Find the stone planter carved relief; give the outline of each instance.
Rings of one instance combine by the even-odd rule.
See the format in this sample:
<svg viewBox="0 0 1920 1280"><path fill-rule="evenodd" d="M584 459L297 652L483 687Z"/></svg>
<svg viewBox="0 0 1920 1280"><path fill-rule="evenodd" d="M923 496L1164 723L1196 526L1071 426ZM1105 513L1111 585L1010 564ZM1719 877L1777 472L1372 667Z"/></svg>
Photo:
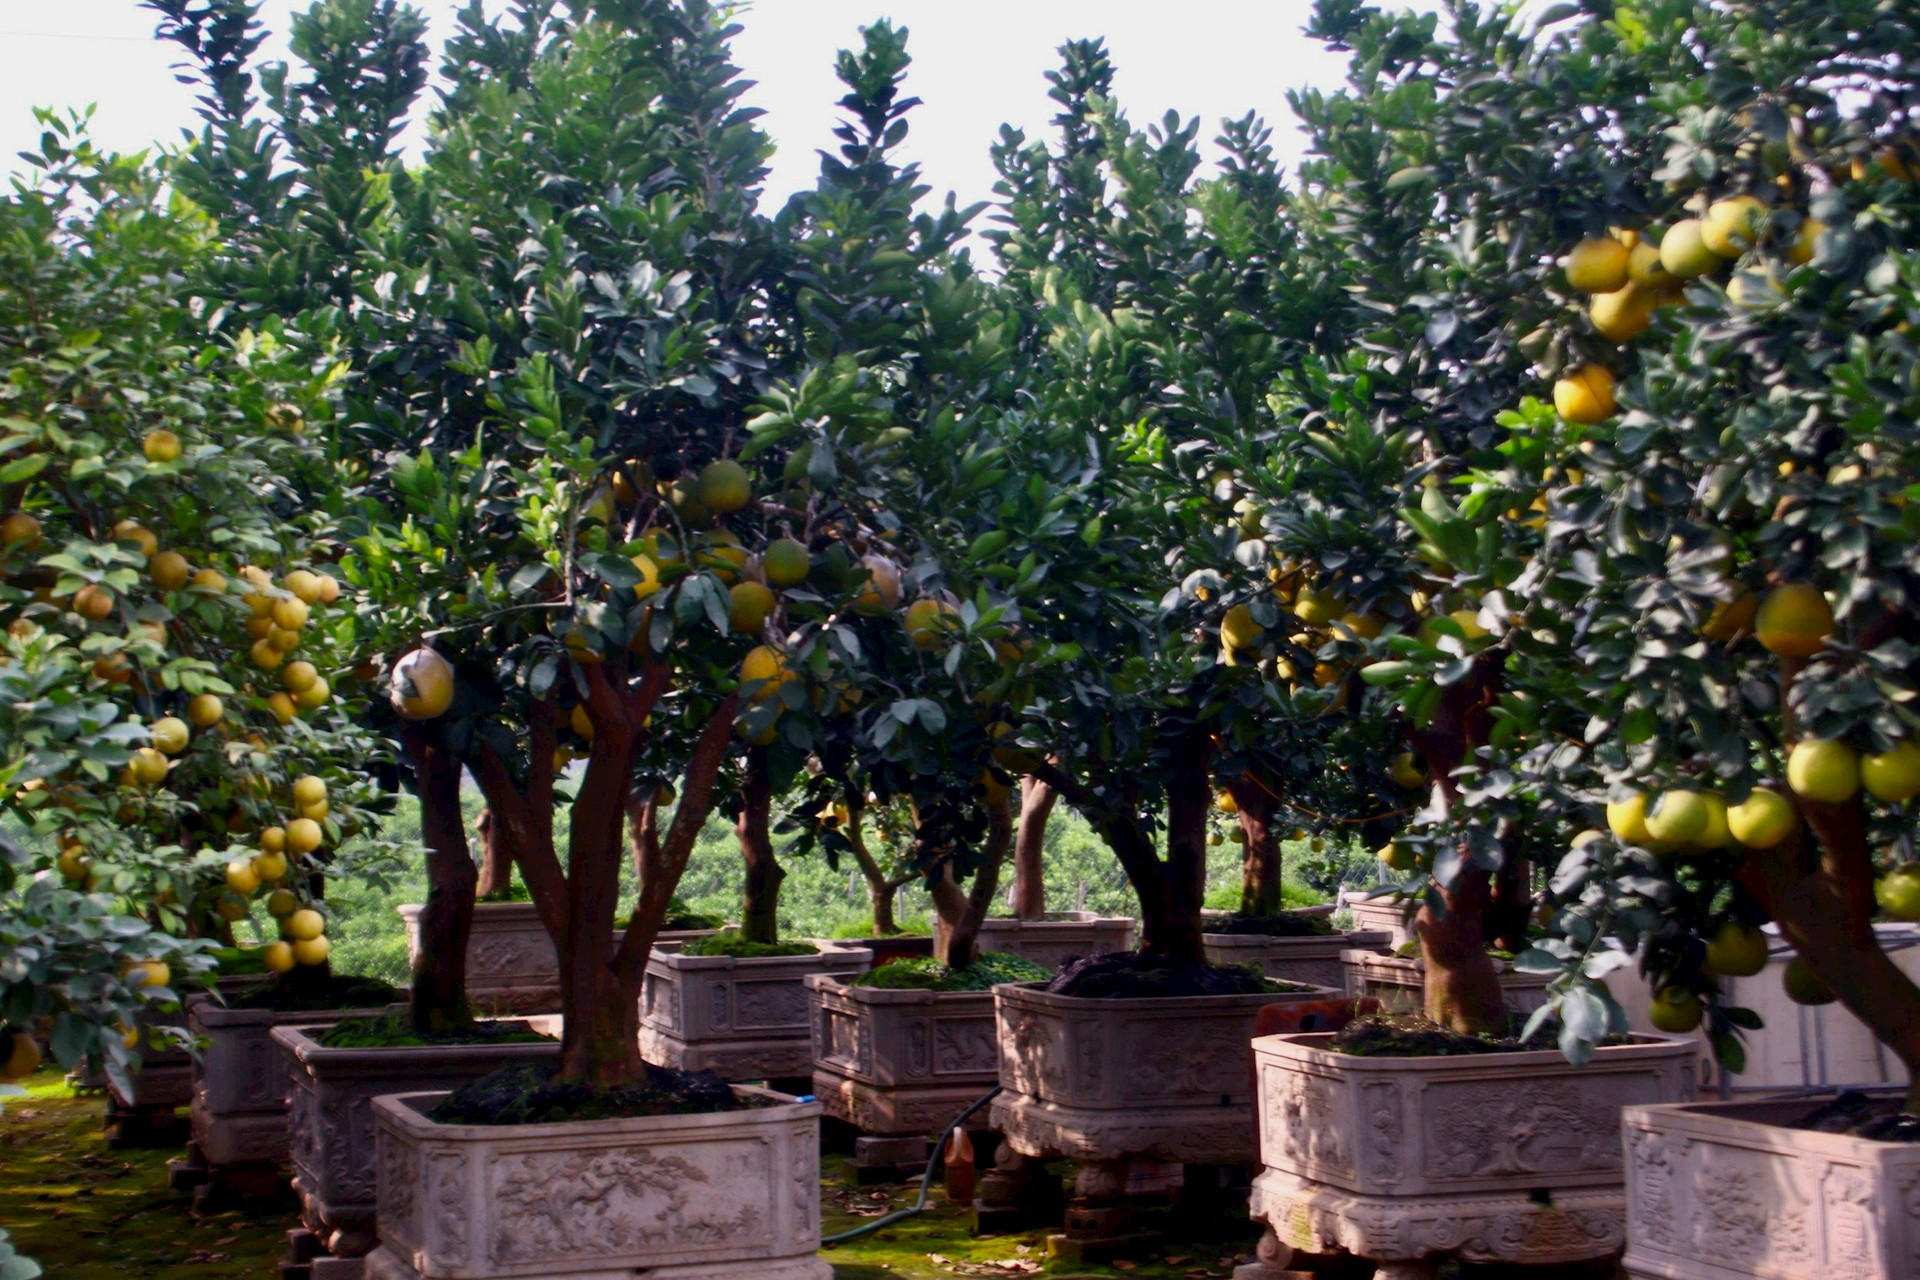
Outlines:
<svg viewBox="0 0 1920 1280"><path fill-rule="evenodd" d="M1070 959L1132 949L1135 929L1134 920L1126 917L1102 917L1090 911L1048 912L1044 920L1032 921L996 917L984 920L978 937L981 950L1017 955L1055 970Z"/></svg>
<svg viewBox="0 0 1920 1280"><path fill-rule="evenodd" d="M1394 956L1373 951L1351 950L1343 953L1347 995L1376 998L1389 1013L1418 1013L1424 1008L1424 963L1418 959ZM1511 1010L1522 1015L1530 1014L1548 1001L1546 987L1552 975L1515 972L1506 962L1496 960L1494 964L1502 970L1500 980L1506 1003Z"/></svg>
<svg viewBox="0 0 1920 1280"><path fill-rule="evenodd" d="M252 1164L279 1164L288 1159L288 1085L285 1060L271 1039L277 1025L329 1026L345 1017L377 1015L380 1009L287 1012L227 1008L202 995L188 1001L189 1028L207 1043L202 1057L194 1064L192 1086L192 1135L198 1154L211 1169Z"/></svg>
<svg viewBox="0 0 1920 1280"><path fill-rule="evenodd" d="M336 1049L323 1046L315 1037L322 1028L282 1025L270 1033L281 1052L289 1084L289 1142L303 1221L336 1260L361 1259L376 1243L375 1097L427 1088L448 1090L515 1063L558 1059L559 1042L441 1046L376 1049ZM348 1275L350 1267L328 1266L328 1280Z"/></svg>
<svg viewBox="0 0 1920 1280"><path fill-rule="evenodd" d="M1696 1090L1696 1067L1690 1043L1649 1038L1599 1049L1586 1068L1574 1068L1555 1051L1434 1058L1357 1057L1330 1051L1328 1034L1269 1036L1256 1041L1262 1171L1254 1184L1250 1213L1269 1229L1261 1255L1284 1267L1291 1256L1346 1254L1392 1266L1392 1275L1428 1275L1435 1257L1533 1265L1565 1264L1606 1258L1620 1251L1624 1237L1624 1171L1618 1121L1622 1106L1690 1099Z"/></svg>
<svg viewBox="0 0 1920 1280"><path fill-rule="evenodd" d="M650 1280L710 1280L751 1274L757 1280L831 1280L832 1268L817 1256L820 1234L818 1139L820 1107L761 1090L741 1091L788 1104L725 1113L518 1126L450 1126L431 1123L424 1114L443 1093L408 1093L377 1099L380 1246L367 1261L367 1280L485 1280L508 1277L579 1280L645 1275Z"/></svg>
<svg viewBox="0 0 1920 1280"><path fill-rule="evenodd" d="M1920 1147L1787 1128L1829 1099L1792 1100L1629 1107L1622 1118L1627 1154L1628 1247L1622 1266L1633 1280L1796 1280L1806 1276L1842 1280L1915 1280L1920 1277Z"/></svg>
<svg viewBox="0 0 1920 1280"><path fill-rule="evenodd" d="M684 1070L712 1069L728 1080L779 1079L810 1076L813 1068L811 1019L805 978L814 974L852 975L871 967L871 951L827 941L817 955L740 959L724 956L695 956L656 950L649 960L642 990L641 1051L647 1061Z"/></svg>
<svg viewBox="0 0 1920 1280"><path fill-rule="evenodd" d="M1001 1093L992 1106L992 1124L1021 1155L1103 1161L1136 1157L1182 1163L1251 1163L1257 1156L1249 1068L1249 1049L1256 1010L1268 1004L1337 997L1333 990L1181 999L1092 999L1048 994L1037 984L1005 984L995 988Z"/></svg>
<svg viewBox="0 0 1920 1280"><path fill-rule="evenodd" d="M1388 945L1388 933L1354 931L1323 936L1284 937L1208 933L1203 935L1208 959L1215 964L1252 966L1271 979L1312 984L1342 990L1345 984L1344 952L1353 949L1368 950Z"/></svg>
<svg viewBox="0 0 1920 1280"><path fill-rule="evenodd" d="M812 1006L813 1088L828 1113L872 1135L899 1136L938 1135L965 1107L997 1083L998 1051L992 991L938 992L855 987L838 975L814 974L805 979Z"/></svg>
<svg viewBox="0 0 1920 1280"><path fill-rule="evenodd" d="M511 1014L560 1012L561 1004L557 954L532 902L476 902L467 955L467 993L476 1012ZM417 960L420 905L406 903L398 908L406 927L410 964ZM714 930L663 931L656 940L656 949L670 949L718 931Z"/></svg>

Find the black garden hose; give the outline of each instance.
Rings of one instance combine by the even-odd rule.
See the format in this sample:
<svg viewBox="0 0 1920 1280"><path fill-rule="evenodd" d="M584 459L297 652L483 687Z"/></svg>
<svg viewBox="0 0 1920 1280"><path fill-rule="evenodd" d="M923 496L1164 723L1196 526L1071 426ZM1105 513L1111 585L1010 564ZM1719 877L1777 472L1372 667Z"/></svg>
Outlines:
<svg viewBox="0 0 1920 1280"><path fill-rule="evenodd" d="M919 1192L914 1204L857 1227L822 1239L822 1248L863 1236L896 1222L925 1211L930 1188L951 1135L971 1116L1001 1092L1001 1087L997 1085L961 1112L946 1129L934 1147L923 1173Z"/></svg>

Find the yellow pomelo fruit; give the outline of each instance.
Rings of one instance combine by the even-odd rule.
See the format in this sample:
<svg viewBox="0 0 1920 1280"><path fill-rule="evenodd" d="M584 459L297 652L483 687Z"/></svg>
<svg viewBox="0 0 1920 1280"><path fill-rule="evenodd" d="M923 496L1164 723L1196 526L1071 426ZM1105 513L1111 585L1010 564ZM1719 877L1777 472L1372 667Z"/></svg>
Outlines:
<svg viewBox="0 0 1920 1280"><path fill-rule="evenodd" d="M254 870L262 884L280 881L286 874L289 866L287 858L282 853L262 853L254 856L251 861Z"/></svg>
<svg viewBox="0 0 1920 1280"><path fill-rule="evenodd" d="M1648 798L1644 792L1635 792L1619 800L1607 802L1606 809L1608 825L1615 837L1627 844L1646 846L1655 839L1649 831L1646 822Z"/></svg>
<svg viewBox="0 0 1920 1280"><path fill-rule="evenodd" d="M284 654L273 642L271 638L256 640L249 650L250 661L260 670L271 670L277 667L284 658Z"/></svg>
<svg viewBox="0 0 1920 1280"><path fill-rule="evenodd" d="M1403 872L1412 870L1417 863L1417 857L1412 847L1399 840L1392 840L1376 851L1376 858L1383 865L1392 870Z"/></svg>
<svg viewBox="0 0 1920 1280"><path fill-rule="evenodd" d="M1711 817L1710 809L1702 792L1686 789L1671 789L1660 794L1645 814L1644 825L1648 833L1656 842L1675 845L1692 844L1707 832Z"/></svg>
<svg viewBox="0 0 1920 1280"><path fill-rule="evenodd" d="M899 569L893 562L879 555L866 555L860 563L870 576L859 587L852 607L856 613L873 616L888 612L897 607L901 597L901 581Z"/></svg>
<svg viewBox="0 0 1920 1280"><path fill-rule="evenodd" d="M1887 752L1863 757L1860 763L1860 778L1867 791L1878 800L1889 803L1902 802L1920 793L1920 744L1906 739Z"/></svg>
<svg viewBox="0 0 1920 1280"><path fill-rule="evenodd" d="M262 852L268 854L282 854L286 847L286 833L283 827L275 825L264 828L259 834L258 845Z"/></svg>
<svg viewBox="0 0 1920 1280"><path fill-rule="evenodd" d="M1802 219L1794 240L1787 251L1788 260L1795 265L1806 265L1814 258L1818 245L1818 238L1826 229L1826 225L1818 219L1809 216Z"/></svg>
<svg viewBox="0 0 1920 1280"><path fill-rule="evenodd" d="M276 599L272 605L271 616L276 626L284 630L297 632L304 627L310 616L309 606L302 600L296 597Z"/></svg>
<svg viewBox="0 0 1920 1280"><path fill-rule="evenodd" d="M298 899L290 890L282 888L271 892L266 901L266 908L270 916L276 919L285 919L299 908Z"/></svg>
<svg viewBox="0 0 1920 1280"><path fill-rule="evenodd" d="M584 703L574 704L569 714L569 726L578 737L591 742L595 735L595 727L588 709Z"/></svg>
<svg viewBox="0 0 1920 1280"><path fill-rule="evenodd" d="M1741 195L1712 203L1701 225L1701 240L1707 248L1722 258L1736 258L1756 245L1766 225L1767 209L1758 199L1749 195Z"/></svg>
<svg viewBox="0 0 1920 1280"><path fill-rule="evenodd" d="M1595 295L1589 305L1590 320L1599 334L1614 342L1629 342L1649 326L1657 301L1657 290L1648 287L1630 283L1615 291Z"/></svg>
<svg viewBox="0 0 1920 1280"><path fill-rule="evenodd" d="M1795 957L1786 967L1783 977L1783 988L1790 1000L1797 1004L1813 1006L1832 1004L1837 998L1829 986L1804 959Z"/></svg>
<svg viewBox="0 0 1920 1280"><path fill-rule="evenodd" d="M293 782L291 788L292 795L297 805L306 806L317 804L328 799L328 790L324 780L314 775L303 775Z"/></svg>
<svg viewBox="0 0 1920 1280"><path fill-rule="evenodd" d="M1428 774L1422 762L1411 752L1405 752L1397 756L1390 769L1390 778L1398 786L1407 790L1416 790L1428 785Z"/></svg>
<svg viewBox="0 0 1920 1280"><path fill-rule="evenodd" d="M1333 592L1312 587L1303 587L1297 593L1292 603L1295 616L1303 623L1309 626L1327 626L1344 615L1348 611L1345 602Z"/></svg>
<svg viewBox="0 0 1920 1280"><path fill-rule="evenodd" d="M152 745L166 755L176 755L186 748L190 739L190 731L188 725L178 717L168 716L155 721L149 731Z"/></svg>
<svg viewBox="0 0 1920 1280"><path fill-rule="evenodd" d="M0 1081L12 1082L24 1078L38 1069L43 1060L40 1048L32 1035L23 1028L8 1028L5 1033L10 1041L6 1058L0 1064Z"/></svg>
<svg viewBox="0 0 1920 1280"><path fill-rule="evenodd" d="M1851 747L1839 741L1805 738L1794 744L1787 761L1787 778L1790 788L1804 799L1818 803L1842 803L1858 795L1861 783L1859 754Z"/></svg>
<svg viewBox="0 0 1920 1280"><path fill-rule="evenodd" d="M1705 245L1701 220L1686 219L1674 223L1662 237L1660 248L1660 263L1670 275L1682 280L1705 276L1719 269L1723 260Z"/></svg>
<svg viewBox="0 0 1920 1280"><path fill-rule="evenodd" d="M136 988L147 987L165 987L171 984L171 968L166 962L158 960L147 960L130 965L125 972L125 979L128 985Z"/></svg>
<svg viewBox="0 0 1920 1280"><path fill-rule="evenodd" d="M1244 604L1236 604L1226 611L1220 625L1220 635L1223 642L1229 648L1239 650L1258 646L1265 630L1255 621L1248 606Z"/></svg>
<svg viewBox="0 0 1920 1280"><path fill-rule="evenodd" d="M276 941L267 945L262 952L263 963L270 972L278 974L289 972L295 965L294 953L290 944L284 941Z"/></svg>
<svg viewBox="0 0 1920 1280"><path fill-rule="evenodd" d="M41 535L42 525L38 519L26 513L15 511L0 521L0 544L8 547L25 546L37 542Z"/></svg>
<svg viewBox="0 0 1920 1280"><path fill-rule="evenodd" d="M1701 634L1710 639L1724 643L1732 640L1751 625L1756 617L1759 601L1757 596L1751 591L1741 588L1732 600L1716 602L1711 611L1700 627Z"/></svg>
<svg viewBox="0 0 1920 1280"><path fill-rule="evenodd" d="M729 626L732 631L749 636L757 635L764 629L768 618L776 607L776 600L771 590L760 582L745 579L729 588Z"/></svg>
<svg viewBox="0 0 1920 1280"><path fill-rule="evenodd" d="M292 697L283 692L274 692L265 699L268 709L278 723L283 726L291 723L296 717L297 709Z"/></svg>
<svg viewBox="0 0 1920 1280"><path fill-rule="evenodd" d="M168 771L168 762L166 756L152 747L142 747L133 752L129 768L135 781L144 786L154 786L164 781Z"/></svg>
<svg viewBox="0 0 1920 1280"><path fill-rule="evenodd" d="M330 941L322 935L313 938L296 941L291 944L292 955L297 963L306 966L316 966L325 962L330 954Z"/></svg>
<svg viewBox="0 0 1920 1280"><path fill-rule="evenodd" d="M1767 966L1769 955L1768 938L1762 930L1730 919L1722 924L1706 946L1706 970L1710 975L1730 977L1746 977L1758 974Z"/></svg>
<svg viewBox="0 0 1920 1280"><path fill-rule="evenodd" d="M305 569L297 569L288 573L284 580L284 587L301 601L309 606L320 603L323 591L322 581L319 576Z"/></svg>
<svg viewBox="0 0 1920 1280"><path fill-rule="evenodd" d="M316 709L326 703L330 696L330 684L325 678L316 678L303 690L297 695L295 700L300 708L310 710Z"/></svg>
<svg viewBox="0 0 1920 1280"><path fill-rule="evenodd" d="M1904 922L1920 921L1920 865L1909 863L1896 868L1885 875L1876 883L1875 892L1876 900L1891 918Z"/></svg>
<svg viewBox="0 0 1920 1280"><path fill-rule="evenodd" d="M286 823L286 847L292 853L298 855L309 854L321 846L324 834L318 822L312 818L300 817Z"/></svg>
<svg viewBox="0 0 1920 1280"><path fill-rule="evenodd" d="M1643 242L1630 250L1628 276L1630 282L1646 286L1664 288L1676 284L1676 279L1662 262L1659 247Z"/></svg>
<svg viewBox="0 0 1920 1280"><path fill-rule="evenodd" d="M1225 813L1236 815L1239 811L1239 805L1231 793L1225 790L1221 790L1216 795L1216 808Z"/></svg>
<svg viewBox="0 0 1920 1280"><path fill-rule="evenodd" d="M906 610L904 623L910 643L916 648L926 650L945 648L951 641L951 637L959 622L959 610L947 601L935 598L925 598L913 602Z"/></svg>
<svg viewBox="0 0 1920 1280"><path fill-rule="evenodd" d="M1605 294L1619 289L1628 281L1630 247L1611 237L1590 237L1577 243L1564 260L1567 283L1577 291L1589 294Z"/></svg>
<svg viewBox="0 0 1920 1280"><path fill-rule="evenodd" d="M1725 848L1733 842L1728 820L1728 806L1724 798L1717 793L1707 792L1702 795L1708 816L1705 828L1692 842L1701 849L1711 850Z"/></svg>
<svg viewBox="0 0 1920 1280"><path fill-rule="evenodd" d="M226 577L214 569L205 568L195 572L190 580L192 587L197 590L209 593L220 594L227 590L228 584Z"/></svg>
<svg viewBox="0 0 1920 1280"><path fill-rule="evenodd" d="M310 687L319 677L319 673L312 663L302 660L290 663L281 673L281 683L290 693L298 694Z"/></svg>
<svg viewBox="0 0 1920 1280"><path fill-rule="evenodd" d="M165 591L175 590L185 585L191 576L191 570L184 556L176 551L168 550L151 557L149 564L149 573L156 586Z"/></svg>
<svg viewBox="0 0 1920 1280"><path fill-rule="evenodd" d="M732 514L745 508L752 499L752 481L745 469L737 461L722 458L710 463L700 471L697 488L697 500L711 511L721 514Z"/></svg>
<svg viewBox="0 0 1920 1280"><path fill-rule="evenodd" d="M325 919L319 912L311 908L301 908L286 917L282 927L284 935L290 940L299 941L308 940L323 936L325 925Z"/></svg>
<svg viewBox="0 0 1920 1280"><path fill-rule="evenodd" d="M435 718L445 713L451 705L454 687L454 670L445 659L431 649L418 648L403 656L393 667L389 697L394 710L404 719L419 721Z"/></svg>
<svg viewBox="0 0 1920 1280"><path fill-rule="evenodd" d="M249 896L258 890L260 883L259 873L255 869L251 859L237 859L227 863L224 874L227 887L236 893Z"/></svg>
<svg viewBox="0 0 1920 1280"><path fill-rule="evenodd" d="M180 457L182 452L182 444L180 438L172 431L165 429L157 429L147 433L142 442L143 453L150 462L161 463L174 461Z"/></svg>
<svg viewBox="0 0 1920 1280"><path fill-rule="evenodd" d="M811 568L809 552L804 544L790 537L783 537L770 544L763 555L762 567L767 583L774 587L783 588L797 585L805 580Z"/></svg>
<svg viewBox="0 0 1920 1280"><path fill-rule="evenodd" d="M1834 629L1834 615L1823 593L1809 583L1784 583L1770 590L1760 604L1755 617L1755 633L1761 644L1771 652L1785 657L1807 657L1819 652Z"/></svg>
<svg viewBox="0 0 1920 1280"><path fill-rule="evenodd" d="M1616 409L1615 380L1610 371L1598 365L1585 365L1575 369L1554 383L1554 403L1557 412L1569 422L1590 425L1600 423L1612 416Z"/></svg>
<svg viewBox="0 0 1920 1280"><path fill-rule="evenodd" d="M1672 1034L1687 1034L1697 1029L1703 1020L1703 1007L1697 995L1683 988L1667 987L1656 991L1649 1002L1649 1019L1655 1029Z"/></svg>

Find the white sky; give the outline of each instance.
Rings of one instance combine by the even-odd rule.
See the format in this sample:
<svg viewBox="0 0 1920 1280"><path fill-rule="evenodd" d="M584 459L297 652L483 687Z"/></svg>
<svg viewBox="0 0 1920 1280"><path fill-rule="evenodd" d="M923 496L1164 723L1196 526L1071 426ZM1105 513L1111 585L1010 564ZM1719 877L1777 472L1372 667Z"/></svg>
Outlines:
<svg viewBox="0 0 1920 1280"><path fill-rule="evenodd" d="M925 101L913 114L907 147L939 197L952 188L964 203L989 198L994 177L988 151L1003 121L1025 129L1030 139L1052 133L1044 72L1057 65L1056 46L1068 39L1105 35L1116 64L1116 93L1137 128L1157 119L1170 107L1202 120L1201 138L1211 141L1220 119L1256 109L1275 126L1278 151L1290 170L1300 151L1284 90L1307 82L1331 88L1340 82L1344 60L1301 35L1308 0L1015 0L761 0L741 17L745 30L735 45L736 61L757 84L749 100L769 113L762 122L779 145L768 190L776 200L814 180L818 149L830 147L839 88L831 70L836 50L858 44L857 28L883 15L909 28L913 63L907 90ZM133 150L177 139L181 128L194 125L192 91L172 78L175 46L151 39L155 16L132 0L0 0L0 163L10 175L24 168L16 154L38 142L32 107L96 105L95 138L114 149ZM457 0L413 0L430 17L434 47L449 30ZM267 0L263 17L277 34L300 0Z"/></svg>

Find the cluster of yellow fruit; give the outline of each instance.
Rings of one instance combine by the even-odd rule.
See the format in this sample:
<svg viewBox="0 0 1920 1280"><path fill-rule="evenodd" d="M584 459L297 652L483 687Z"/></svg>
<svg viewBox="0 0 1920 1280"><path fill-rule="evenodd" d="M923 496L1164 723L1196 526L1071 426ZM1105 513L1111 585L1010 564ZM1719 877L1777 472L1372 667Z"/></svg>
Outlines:
<svg viewBox="0 0 1920 1280"><path fill-rule="evenodd" d="M268 945L262 956L270 972L285 972L297 964L317 965L326 960L330 949L321 912L303 905L294 890L283 885L293 860L314 853L325 842L322 822L331 810L325 781L317 776L307 775L295 779L290 792L297 815L282 825L269 826L260 833L257 854L228 862L225 871L226 893L217 901L216 910L228 920L239 920L248 914L248 900L263 889L268 890L267 910L280 924L281 939Z"/></svg>

